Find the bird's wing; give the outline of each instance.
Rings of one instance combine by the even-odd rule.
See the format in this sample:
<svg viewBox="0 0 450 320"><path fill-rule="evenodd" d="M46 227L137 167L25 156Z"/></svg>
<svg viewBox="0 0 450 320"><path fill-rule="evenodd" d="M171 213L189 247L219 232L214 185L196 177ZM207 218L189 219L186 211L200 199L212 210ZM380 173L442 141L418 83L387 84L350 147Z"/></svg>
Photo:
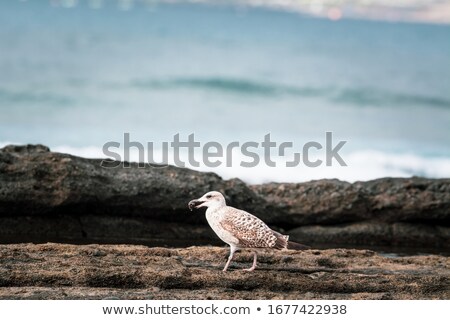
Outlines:
<svg viewBox="0 0 450 320"><path fill-rule="evenodd" d="M274 248L279 249L286 248L288 239L288 237L272 230L260 219L245 211L236 209L228 206L223 209L226 210L223 218L220 223L223 229L231 233L236 238L239 240L239 244L243 247L254 248Z"/></svg>

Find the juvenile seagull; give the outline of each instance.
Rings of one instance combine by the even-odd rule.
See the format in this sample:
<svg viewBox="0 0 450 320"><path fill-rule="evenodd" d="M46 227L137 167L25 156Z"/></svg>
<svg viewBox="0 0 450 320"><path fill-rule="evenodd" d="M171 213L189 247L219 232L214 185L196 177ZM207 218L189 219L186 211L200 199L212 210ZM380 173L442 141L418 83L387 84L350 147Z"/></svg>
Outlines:
<svg viewBox="0 0 450 320"><path fill-rule="evenodd" d="M294 242L288 241L289 236L281 234L272 230L261 220L248 212L227 206L224 196L220 192L214 191L210 191L198 199L190 201L188 205L190 210L207 207L206 216L208 223L221 240L230 245L230 254L223 271L227 270L235 252L242 248L251 248L256 249L260 248L289 249L300 250L309 248L308 247ZM252 266L244 271L253 271L257 263L257 251L253 251L254 257Z"/></svg>

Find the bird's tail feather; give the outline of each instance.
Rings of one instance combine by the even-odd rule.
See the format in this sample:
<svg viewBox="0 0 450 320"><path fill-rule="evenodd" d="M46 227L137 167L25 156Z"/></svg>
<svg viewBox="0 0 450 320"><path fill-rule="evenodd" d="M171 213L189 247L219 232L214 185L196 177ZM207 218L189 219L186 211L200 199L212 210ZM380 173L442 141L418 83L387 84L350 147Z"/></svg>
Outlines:
<svg viewBox="0 0 450 320"><path fill-rule="evenodd" d="M300 244L292 241L288 241L287 245L287 249L294 250L303 250L310 249L310 247L306 245Z"/></svg>

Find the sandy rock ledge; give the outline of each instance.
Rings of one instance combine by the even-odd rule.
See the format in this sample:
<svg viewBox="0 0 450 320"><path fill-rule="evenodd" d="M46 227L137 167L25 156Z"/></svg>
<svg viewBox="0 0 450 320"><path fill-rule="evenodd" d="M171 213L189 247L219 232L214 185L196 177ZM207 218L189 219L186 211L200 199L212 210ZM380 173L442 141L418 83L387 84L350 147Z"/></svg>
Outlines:
<svg viewBox="0 0 450 320"><path fill-rule="evenodd" d="M395 258L386 258L368 250L340 249L296 251L267 251L261 253L257 271L250 273L239 270L250 265L251 257L249 252L238 253L230 271L225 273L221 271L228 253L227 248L213 247L192 247L184 249L151 248L132 245L72 245L48 243L39 245L29 244L0 245L0 299L7 299L450 299L450 258L435 255Z"/></svg>

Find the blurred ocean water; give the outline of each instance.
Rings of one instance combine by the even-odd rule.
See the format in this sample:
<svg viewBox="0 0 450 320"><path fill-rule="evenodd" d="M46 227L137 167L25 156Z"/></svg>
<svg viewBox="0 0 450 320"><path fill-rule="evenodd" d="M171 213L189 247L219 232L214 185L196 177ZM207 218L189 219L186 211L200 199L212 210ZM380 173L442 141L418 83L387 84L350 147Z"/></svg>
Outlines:
<svg viewBox="0 0 450 320"><path fill-rule="evenodd" d="M276 142L293 141L299 152L306 141L324 141L325 132L332 131L336 140L348 141L341 151L349 167L292 168L260 166L256 168L220 167L213 170L226 178L239 177L249 182L278 181L300 181L322 178L338 178L351 181L387 176L409 176L450 177L450 26L353 20L332 21L307 17L292 13L258 9L246 9L222 6L169 4L150 7L136 5L132 10L119 10L113 4L94 10L83 1L71 8L53 6L46 1L1 1L0 9L0 143L43 143L55 150L93 157L102 157L101 147L108 141L123 141L123 132L129 132L133 140L143 143L170 141L177 132L185 137L192 132L201 142L261 141L268 132Z"/></svg>

